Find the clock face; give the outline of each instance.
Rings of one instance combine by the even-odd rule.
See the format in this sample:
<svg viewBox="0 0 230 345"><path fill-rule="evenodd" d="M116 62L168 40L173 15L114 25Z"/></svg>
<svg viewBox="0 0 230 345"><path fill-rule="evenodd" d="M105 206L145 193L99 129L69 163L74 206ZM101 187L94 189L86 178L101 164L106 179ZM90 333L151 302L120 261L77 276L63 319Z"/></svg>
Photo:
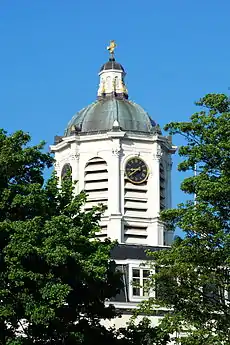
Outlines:
<svg viewBox="0 0 230 345"><path fill-rule="evenodd" d="M148 176L148 168L146 164L143 160L138 157L133 157L127 161L125 168L125 171L127 179L131 181L132 183L137 184L143 183L147 178Z"/></svg>

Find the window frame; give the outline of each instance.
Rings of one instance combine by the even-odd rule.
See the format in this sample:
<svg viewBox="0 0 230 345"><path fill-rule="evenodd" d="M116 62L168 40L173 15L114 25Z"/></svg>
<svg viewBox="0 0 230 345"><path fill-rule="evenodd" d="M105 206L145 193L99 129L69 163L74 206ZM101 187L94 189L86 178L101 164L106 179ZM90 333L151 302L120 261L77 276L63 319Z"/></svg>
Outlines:
<svg viewBox="0 0 230 345"><path fill-rule="evenodd" d="M150 273L150 275L154 274L154 269L151 268L147 265L143 265L143 263L137 264L129 263L129 300L133 302L139 302L147 299L150 297L154 297L155 294L153 289L150 289L150 290L147 296L144 296L143 290L143 283L144 279L143 276L143 272L144 270L148 270ZM140 284L142 287L140 287L140 296L137 296L133 294L133 279L136 277L133 277L133 270L135 269L140 271Z"/></svg>

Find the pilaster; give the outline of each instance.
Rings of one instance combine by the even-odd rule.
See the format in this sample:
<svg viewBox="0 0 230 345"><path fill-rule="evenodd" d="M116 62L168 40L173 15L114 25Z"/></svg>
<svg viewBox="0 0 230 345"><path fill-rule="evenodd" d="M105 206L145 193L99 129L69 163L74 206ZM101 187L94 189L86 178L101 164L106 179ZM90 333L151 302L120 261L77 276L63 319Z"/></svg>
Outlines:
<svg viewBox="0 0 230 345"><path fill-rule="evenodd" d="M111 159L109 167L109 195L108 210L109 216L108 229L108 237L121 243L123 242L122 226L121 203L121 174L120 167L121 147L120 138L112 138L112 146Z"/></svg>

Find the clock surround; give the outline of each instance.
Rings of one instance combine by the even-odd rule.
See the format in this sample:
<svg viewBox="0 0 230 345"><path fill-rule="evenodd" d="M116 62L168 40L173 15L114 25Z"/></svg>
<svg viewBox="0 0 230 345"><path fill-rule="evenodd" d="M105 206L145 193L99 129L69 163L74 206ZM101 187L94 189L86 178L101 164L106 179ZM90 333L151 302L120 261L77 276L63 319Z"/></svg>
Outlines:
<svg viewBox="0 0 230 345"><path fill-rule="evenodd" d="M125 176L131 183L136 184L141 184L147 180L149 174L149 170L147 165L143 159L139 157L132 157L126 162L125 169Z"/></svg>

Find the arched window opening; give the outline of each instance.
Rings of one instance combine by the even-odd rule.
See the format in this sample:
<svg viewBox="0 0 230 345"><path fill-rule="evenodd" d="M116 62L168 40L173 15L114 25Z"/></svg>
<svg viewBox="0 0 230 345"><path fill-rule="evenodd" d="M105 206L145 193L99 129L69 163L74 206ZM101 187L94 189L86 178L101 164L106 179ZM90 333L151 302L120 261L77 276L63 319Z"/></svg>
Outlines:
<svg viewBox="0 0 230 345"><path fill-rule="evenodd" d="M61 179L62 181L68 177L71 177L72 175L72 168L70 164L68 163L66 163L62 168L61 175Z"/></svg>
<svg viewBox="0 0 230 345"><path fill-rule="evenodd" d="M114 82L116 90L119 88L119 80L117 76L115 78L115 82Z"/></svg>
<svg viewBox="0 0 230 345"><path fill-rule="evenodd" d="M103 159L99 157L95 157L88 161L85 167L85 172L84 177L85 181L84 186L85 191L88 195L86 204L85 209L88 210L92 209L93 206L97 206L98 204L102 204L107 206L108 200L108 172L107 163Z"/></svg>
<svg viewBox="0 0 230 345"><path fill-rule="evenodd" d="M88 161L85 167L84 176L84 189L87 195L87 200L85 206L85 211L89 211L95 206L102 204L107 210L108 204L108 169L107 164L105 160L99 157L94 157ZM103 227L103 231L97 235L100 237L102 233L105 237L108 228ZM106 215L106 210L105 213Z"/></svg>
<svg viewBox="0 0 230 345"><path fill-rule="evenodd" d="M111 78L109 75L106 79L106 86L107 90L111 89Z"/></svg>

